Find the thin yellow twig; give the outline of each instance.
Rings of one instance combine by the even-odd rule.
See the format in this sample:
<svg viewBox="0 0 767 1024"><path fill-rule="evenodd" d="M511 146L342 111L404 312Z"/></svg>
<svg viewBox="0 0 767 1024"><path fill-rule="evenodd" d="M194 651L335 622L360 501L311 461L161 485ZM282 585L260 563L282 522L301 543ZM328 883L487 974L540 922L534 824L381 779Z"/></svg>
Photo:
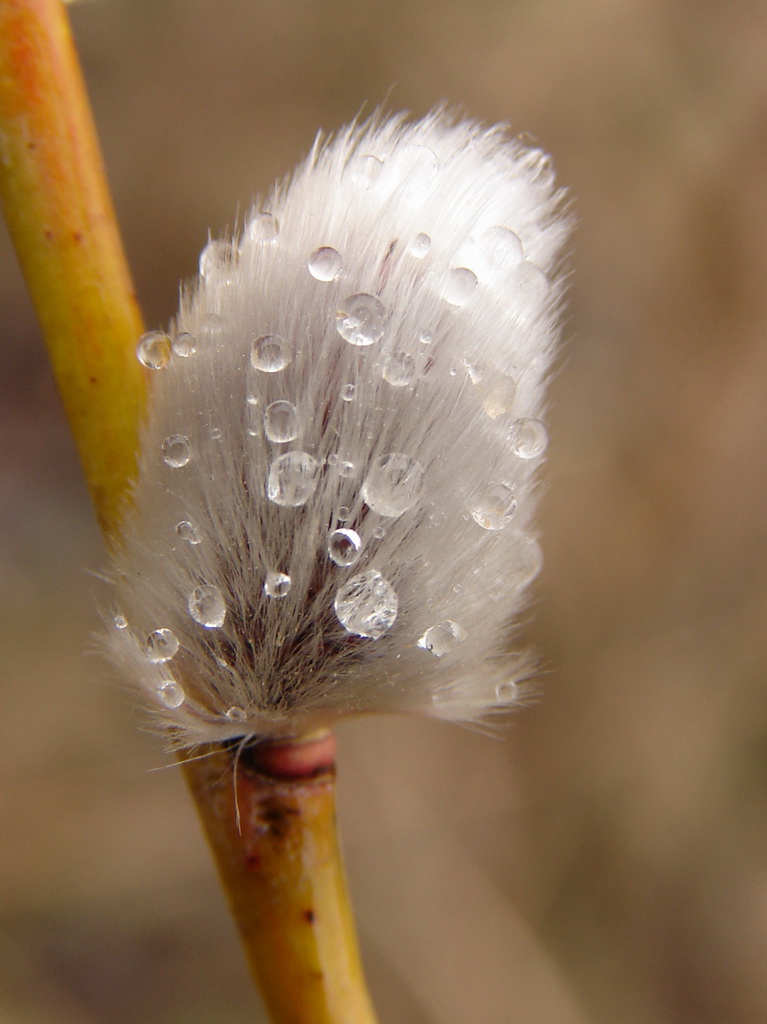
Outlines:
<svg viewBox="0 0 767 1024"><path fill-rule="evenodd" d="M136 468L137 436L145 399L145 378L134 351L143 328L106 183L92 119L66 15L60 0L0 0L0 192L9 226L43 332L101 526L111 543L119 542L120 523ZM243 938L246 954L276 1024L375 1024L362 973L335 830L333 773L328 764L317 777L278 780L243 764L237 773L231 751L221 749L184 767Z"/></svg>
<svg viewBox="0 0 767 1024"><path fill-rule="evenodd" d="M143 372L134 355L142 323L104 175L97 137L66 15L59 0L1 0L0 15L0 191L9 228L41 324L60 391L102 527L109 538L115 538L136 463L136 438L145 396Z"/></svg>

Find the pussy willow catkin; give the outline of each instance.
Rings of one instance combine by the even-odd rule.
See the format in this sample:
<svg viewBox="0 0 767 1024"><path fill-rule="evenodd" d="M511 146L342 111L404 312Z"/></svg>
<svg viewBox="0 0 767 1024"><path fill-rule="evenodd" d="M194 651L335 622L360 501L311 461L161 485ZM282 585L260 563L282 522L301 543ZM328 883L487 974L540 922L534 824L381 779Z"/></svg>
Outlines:
<svg viewBox="0 0 767 1024"><path fill-rule="evenodd" d="M476 724L519 701L518 682L530 668L526 656L510 652L511 627L542 560L534 528L536 470L547 443L541 417L562 292L559 255L568 228L547 155L510 137L502 126L489 129L436 112L417 124L400 116L351 127L329 142L318 141L305 163L248 216L240 234L208 243L200 258L200 278L185 290L173 327L141 338L137 357L154 372L131 511L112 569L114 615L107 632L109 653L141 691L172 745L183 746L247 735L295 735L346 714L402 711Z"/></svg>

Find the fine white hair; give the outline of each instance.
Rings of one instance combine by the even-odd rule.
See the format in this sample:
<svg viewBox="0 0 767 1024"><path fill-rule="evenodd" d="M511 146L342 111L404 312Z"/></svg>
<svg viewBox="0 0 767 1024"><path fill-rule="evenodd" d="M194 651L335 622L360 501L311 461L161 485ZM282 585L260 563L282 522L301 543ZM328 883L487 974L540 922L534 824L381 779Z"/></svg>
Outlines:
<svg viewBox="0 0 767 1024"><path fill-rule="evenodd" d="M140 689L172 746L180 747L237 737L298 735L347 714L404 711L476 725L520 701L518 684L530 670L529 657L511 651L512 628L541 559L534 526L536 470L545 446L544 389L557 339L562 283L559 258L568 227L547 155L511 137L504 127L486 128L439 111L414 124L399 116L351 126L331 141L318 140L307 160L256 209L233 239L210 241L200 257L200 277L183 292L178 316L168 332L152 332L140 339L139 358L151 371L148 411L141 435L140 466L125 527L111 569L113 612L105 640L112 658Z"/></svg>

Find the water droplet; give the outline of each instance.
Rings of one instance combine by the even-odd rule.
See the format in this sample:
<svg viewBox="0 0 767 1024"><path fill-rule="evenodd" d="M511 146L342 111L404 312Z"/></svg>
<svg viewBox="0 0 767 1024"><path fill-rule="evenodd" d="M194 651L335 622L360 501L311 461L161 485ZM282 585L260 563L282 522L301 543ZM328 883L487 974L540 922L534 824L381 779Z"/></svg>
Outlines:
<svg viewBox="0 0 767 1024"><path fill-rule="evenodd" d="M420 342L425 345L428 345L432 343L434 336L432 332L428 330L422 330L419 337Z"/></svg>
<svg viewBox="0 0 767 1024"><path fill-rule="evenodd" d="M383 335L386 323L386 313L383 305L375 296L365 293L358 293L345 299L336 315L336 327L340 336L349 343L359 347L368 346L378 341Z"/></svg>
<svg viewBox="0 0 767 1024"><path fill-rule="evenodd" d="M351 513L349 508L345 506L342 506L337 509L336 517L339 522L346 522L349 518Z"/></svg>
<svg viewBox="0 0 767 1024"><path fill-rule="evenodd" d="M516 512L517 500L511 488L505 483L492 484L478 499L471 510L471 514L475 521L484 529L491 531L497 531L503 529Z"/></svg>
<svg viewBox="0 0 767 1024"><path fill-rule="evenodd" d="M268 439L276 443L284 443L295 439L299 432L299 417L297 407L287 400L278 400L270 404L265 410L263 420L265 433Z"/></svg>
<svg viewBox="0 0 767 1024"><path fill-rule="evenodd" d="M460 248L458 258L477 273L484 281L494 282L507 275L519 265L523 258L522 244L518 235L507 227L495 226L484 232L478 240L468 242Z"/></svg>
<svg viewBox="0 0 767 1024"><path fill-rule="evenodd" d="M410 456L402 453L391 453L380 457L373 464L363 484L361 493L363 499L372 510L383 516L392 517L399 516L414 505L422 495L424 471L419 462Z"/></svg>
<svg viewBox="0 0 767 1024"><path fill-rule="evenodd" d="M113 623L115 628L119 630L124 630L128 627L128 623L127 619L123 614L119 613L115 613L113 617Z"/></svg>
<svg viewBox="0 0 767 1024"><path fill-rule="evenodd" d="M523 260L523 250L521 240L515 232L504 226L492 227L482 235L480 242L493 265L505 271L515 267Z"/></svg>
<svg viewBox="0 0 767 1024"><path fill-rule="evenodd" d="M337 454L333 453L327 457L327 464L331 466L336 466L339 460Z"/></svg>
<svg viewBox="0 0 767 1024"><path fill-rule="evenodd" d="M169 679L159 685L157 689L157 695L162 704L169 709L175 709L181 706L185 700L185 694L183 689L175 680Z"/></svg>
<svg viewBox="0 0 767 1024"><path fill-rule="evenodd" d="M511 412L517 392L517 382L511 375L501 375L483 382L483 390L482 407L487 415L494 420Z"/></svg>
<svg viewBox="0 0 767 1024"><path fill-rule="evenodd" d="M375 569L353 577L338 590L334 602L334 608L337 616L343 627L351 634L377 639L389 630L396 620L398 605L397 594L389 582Z"/></svg>
<svg viewBox="0 0 767 1024"><path fill-rule="evenodd" d="M411 201L422 201L426 199L425 190L430 186L438 171L439 163L437 156L430 148L417 144L409 144L402 149L398 156L398 167L401 171L403 182L401 188L404 197Z"/></svg>
<svg viewBox="0 0 767 1024"><path fill-rule="evenodd" d="M216 427L211 427L209 433L209 438L214 441L222 440L223 434L220 428Z"/></svg>
<svg viewBox="0 0 767 1024"><path fill-rule="evenodd" d="M217 277L227 281L231 280L234 258L234 250L231 242L223 240L212 240L203 248L199 260L199 272L201 277L207 280Z"/></svg>
<svg viewBox="0 0 767 1024"><path fill-rule="evenodd" d="M428 253L431 247L431 237L425 233L418 233L412 241L409 250L412 255L418 259L423 259Z"/></svg>
<svg viewBox="0 0 767 1024"><path fill-rule="evenodd" d="M180 468L186 466L189 462L191 458L191 447L188 439L185 435L176 434L168 437L163 441L161 449L164 462L171 468Z"/></svg>
<svg viewBox="0 0 767 1024"><path fill-rule="evenodd" d="M284 598L290 591L292 583L290 576L281 572L268 572L263 588L266 595L271 598Z"/></svg>
<svg viewBox="0 0 767 1024"><path fill-rule="evenodd" d="M505 704L511 704L515 702L518 696L518 688L516 683L512 681L505 681L496 685L496 697Z"/></svg>
<svg viewBox="0 0 767 1024"><path fill-rule="evenodd" d="M236 706L231 706L225 713L226 717L231 721L242 722L247 719L247 713L242 707Z"/></svg>
<svg viewBox="0 0 767 1024"><path fill-rule="evenodd" d="M523 260L516 268L510 282L511 290L509 301L515 305L515 315L524 322L535 318L541 310L541 306L547 297L550 285L547 275L536 265L528 260Z"/></svg>
<svg viewBox="0 0 767 1024"><path fill-rule="evenodd" d="M226 608L223 596L219 588L212 585L202 585L194 589L189 596L187 602L188 611L192 618L201 625L207 628L218 628L222 626L226 617Z"/></svg>
<svg viewBox="0 0 767 1024"><path fill-rule="evenodd" d="M310 273L317 281L328 282L333 281L340 273L342 265L342 258L339 252L333 248L325 246L317 249L310 255L307 266Z"/></svg>
<svg viewBox="0 0 767 1024"><path fill-rule="evenodd" d="M171 355L171 341L168 335L161 331L152 331L143 335L138 342L137 355L139 362L148 369L157 370L164 369L169 364Z"/></svg>
<svg viewBox="0 0 767 1024"><path fill-rule="evenodd" d="M409 353L398 351L388 355L385 361L382 373L383 378L386 382L395 387L406 387L414 381L417 371L415 359Z"/></svg>
<svg viewBox="0 0 767 1024"><path fill-rule="evenodd" d="M279 232L279 226L275 217L268 213L258 212L252 216L244 232L243 240L254 245L267 245L275 242Z"/></svg>
<svg viewBox="0 0 767 1024"><path fill-rule="evenodd" d="M373 537L378 540L382 539L385 535L385 529L381 526L374 528L373 533Z"/></svg>
<svg viewBox="0 0 767 1024"><path fill-rule="evenodd" d="M343 385L340 391L340 396L343 401L350 402L354 400L356 395L356 386L352 383Z"/></svg>
<svg viewBox="0 0 767 1024"><path fill-rule="evenodd" d="M328 555L335 564L345 568L354 564L359 558L362 548L362 542L360 536L352 529L339 529L331 533L328 540Z"/></svg>
<svg viewBox="0 0 767 1024"><path fill-rule="evenodd" d="M195 354L196 350L196 341L193 335L187 332L180 332L174 338L172 344L172 348L175 355L182 358L187 358Z"/></svg>
<svg viewBox="0 0 767 1024"><path fill-rule="evenodd" d="M351 461L345 460L341 460L338 464L338 473L341 478L349 478L355 474L355 466Z"/></svg>
<svg viewBox="0 0 767 1024"><path fill-rule="evenodd" d="M515 566L508 578L508 582L520 589L525 587L540 574L543 567L543 552L537 540L520 530L516 532L514 542Z"/></svg>
<svg viewBox="0 0 767 1024"><path fill-rule="evenodd" d="M465 267L455 267L448 272L443 283L442 295L449 304L456 306L463 306L470 300L478 284L478 280L473 271Z"/></svg>
<svg viewBox="0 0 767 1024"><path fill-rule="evenodd" d="M201 535L198 529L189 521L179 521L176 526L176 532L179 538L187 542L191 545L198 545L201 541Z"/></svg>
<svg viewBox="0 0 767 1024"><path fill-rule="evenodd" d="M253 342L251 353L251 363L256 370L267 373L279 372L287 366L291 358L285 339L277 335L266 335L258 338Z"/></svg>
<svg viewBox="0 0 767 1024"><path fill-rule="evenodd" d="M314 457L302 451L293 451L281 455L271 463L267 480L267 496L269 500L281 506L296 507L303 505L313 494L319 481L320 465Z"/></svg>
<svg viewBox="0 0 767 1024"><path fill-rule="evenodd" d="M520 418L512 424L509 436L514 454L523 459L528 460L538 457L545 451L548 443L548 436L545 425L539 419L529 418Z"/></svg>
<svg viewBox="0 0 767 1024"><path fill-rule="evenodd" d="M435 657L442 657L462 643L467 638L467 633L459 624L452 620L446 620L428 628L416 643L419 648L430 651Z"/></svg>
<svg viewBox="0 0 767 1024"><path fill-rule="evenodd" d="M145 651L148 661L155 663L162 663L172 660L179 648L179 642L175 634L169 628L161 628L153 631L147 638L145 645Z"/></svg>
<svg viewBox="0 0 767 1024"><path fill-rule="evenodd" d="M380 177L383 167L383 161L370 154L363 154L352 159L348 166L351 179L355 185L365 189L372 187Z"/></svg>

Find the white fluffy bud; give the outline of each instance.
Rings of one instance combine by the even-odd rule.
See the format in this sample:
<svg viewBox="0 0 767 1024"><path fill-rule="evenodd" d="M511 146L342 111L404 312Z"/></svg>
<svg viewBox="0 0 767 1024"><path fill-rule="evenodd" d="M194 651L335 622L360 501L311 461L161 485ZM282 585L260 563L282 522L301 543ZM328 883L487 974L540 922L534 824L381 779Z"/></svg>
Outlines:
<svg viewBox="0 0 767 1024"><path fill-rule="evenodd" d="M185 295L170 335L154 332L139 344L139 359L154 371L132 510L113 569L116 615L107 643L114 658L142 688L174 744L181 746L238 736L295 734L349 713L405 711L472 724L513 703L526 660L508 653L509 625L541 560L533 528L535 470L547 440L540 418L562 287L555 268L566 229L547 156L493 130L436 113L413 125L400 118L351 128L331 143L321 144L233 240L210 242L201 255L199 281Z"/></svg>

